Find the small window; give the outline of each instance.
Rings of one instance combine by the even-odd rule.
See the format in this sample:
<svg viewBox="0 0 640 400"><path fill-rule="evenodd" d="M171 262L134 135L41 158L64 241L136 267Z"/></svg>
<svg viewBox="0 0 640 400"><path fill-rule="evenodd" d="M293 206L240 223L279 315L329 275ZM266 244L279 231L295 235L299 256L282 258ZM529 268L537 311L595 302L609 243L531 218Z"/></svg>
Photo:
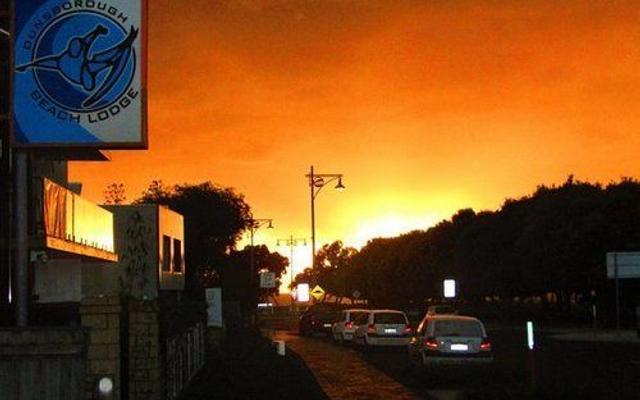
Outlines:
<svg viewBox="0 0 640 400"><path fill-rule="evenodd" d="M163 235L162 248L162 272L171 272L171 239L169 236Z"/></svg>
<svg viewBox="0 0 640 400"><path fill-rule="evenodd" d="M457 320L437 320L435 326L435 336L451 336L474 337L484 337L481 326L477 321Z"/></svg>
<svg viewBox="0 0 640 400"><path fill-rule="evenodd" d="M180 273L182 272L183 259L182 254L182 244L180 240L174 238L173 243L173 272Z"/></svg>
<svg viewBox="0 0 640 400"><path fill-rule="evenodd" d="M399 313L376 313L374 316L374 324L406 324L407 321L404 315Z"/></svg>

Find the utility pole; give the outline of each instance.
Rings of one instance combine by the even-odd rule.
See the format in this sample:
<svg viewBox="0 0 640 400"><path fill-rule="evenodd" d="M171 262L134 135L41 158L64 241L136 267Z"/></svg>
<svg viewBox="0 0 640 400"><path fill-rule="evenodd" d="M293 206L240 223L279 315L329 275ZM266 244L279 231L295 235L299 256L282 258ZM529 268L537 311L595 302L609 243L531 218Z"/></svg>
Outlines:
<svg viewBox="0 0 640 400"><path fill-rule="evenodd" d="M290 272L290 289L292 294L293 287L292 287L294 280L294 247L295 247L301 244L305 246L307 245L306 238L295 238L291 234L290 237L285 239L277 239L277 246L280 246L282 241L286 246L289 246L290 250L289 266ZM293 295L291 295L291 309L293 312L294 302Z"/></svg>
<svg viewBox="0 0 640 400"><path fill-rule="evenodd" d="M315 226L315 199L324 186L334 181L338 181L335 187L337 191L342 192L345 188L342 182L343 174L315 174L313 165L311 165L309 174L306 175L309 181L310 190L311 212L312 255L311 266L313 270L315 267L315 251L316 247Z"/></svg>
<svg viewBox="0 0 640 400"><path fill-rule="evenodd" d="M12 278L11 282L15 284L15 301L16 323L17 327L27 327L29 318L29 296L28 277L29 260L28 235L28 153L24 151L19 151L15 153L15 178L13 182L15 195L14 216L9 216L9 224L14 224L15 230L15 243L16 247L15 262L15 282ZM12 35L6 30L0 28L0 34L8 38ZM8 242L12 243L10 233ZM12 64L7 67L12 69ZM11 253L12 249L7 249Z"/></svg>

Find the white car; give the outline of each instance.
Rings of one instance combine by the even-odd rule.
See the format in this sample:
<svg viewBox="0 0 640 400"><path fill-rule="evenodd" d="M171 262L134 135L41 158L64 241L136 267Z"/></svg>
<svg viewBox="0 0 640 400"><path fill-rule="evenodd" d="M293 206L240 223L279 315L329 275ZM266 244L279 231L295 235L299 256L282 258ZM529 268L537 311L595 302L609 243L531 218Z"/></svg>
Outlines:
<svg viewBox="0 0 640 400"><path fill-rule="evenodd" d="M346 309L341 312L337 320L332 324L332 337L335 342L340 343L348 342L352 340L355 331L358 326L353 322L359 317L368 313L370 310L362 309Z"/></svg>
<svg viewBox="0 0 640 400"><path fill-rule="evenodd" d="M480 320L472 317L453 315L426 315L418 327L409 344L408 349L412 363L425 366L437 364L466 364L489 363L493 361L493 356L491 344L487 336L484 326Z"/></svg>
<svg viewBox="0 0 640 400"><path fill-rule="evenodd" d="M407 318L404 312L396 310L371 310L366 314L357 319L355 322L358 326L355 331L353 340L355 344L366 347L371 346L406 346L409 342L412 332Z"/></svg>

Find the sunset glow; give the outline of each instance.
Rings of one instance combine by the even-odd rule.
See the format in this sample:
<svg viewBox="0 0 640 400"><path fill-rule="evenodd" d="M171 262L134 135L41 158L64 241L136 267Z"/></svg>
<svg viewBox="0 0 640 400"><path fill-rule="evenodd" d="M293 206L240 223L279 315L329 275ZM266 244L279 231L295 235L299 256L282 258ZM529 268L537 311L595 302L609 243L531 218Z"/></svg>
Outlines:
<svg viewBox="0 0 640 400"><path fill-rule="evenodd" d="M154 0L150 12L150 151L111 152L112 162L72 165L72 179L85 182L85 195L100 203L104 188L115 180L124 183L131 201L155 178L168 184L211 180L244 193L256 216L274 218L275 231L261 232L259 241L289 257L289 248L276 246L276 239L288 236L310 237L309 187L304 176L312 164L319 173L343 173L346 191L340 194L326 187L316 200L317 247L338 240L359 248L372 238L391 236L416 229L426 229L462 208L495 209L508 197L518 197L532 192L538 184L557 184L573 173L577 179L606 182L625 176L638 176L640 109L640 10L634 2L535 2L313 1L191 1L188 5L170 0ZM310 264L310 246L295 248L294 263L297 272Z"/></svg>

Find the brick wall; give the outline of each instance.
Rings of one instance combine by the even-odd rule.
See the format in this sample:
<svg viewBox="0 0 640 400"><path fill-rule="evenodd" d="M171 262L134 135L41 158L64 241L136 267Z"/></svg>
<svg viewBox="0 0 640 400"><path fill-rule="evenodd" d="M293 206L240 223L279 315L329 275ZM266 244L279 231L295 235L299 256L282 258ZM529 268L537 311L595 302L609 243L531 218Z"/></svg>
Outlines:
<svg viewBox="0 0 640 400"><path fill-rule="evenodd" d="M99 379L106 376L112 379L114 385L113 400L120 400L121 379L120 375L121 361L120 329L121 305L118 297L83 298L80 308L82 326L88 328L89 333L87 345L87 370L85 382L86 399L92 399L96 384Z"/></svg>
<svg viewBox="0 0 640 400"><path fill-rule="evenodd" d="M162 398L163 377L161 370L160 335L159 328L159 308L157 302L153 301L129 302L129 400L145 400L158 399Z"/></svg>

